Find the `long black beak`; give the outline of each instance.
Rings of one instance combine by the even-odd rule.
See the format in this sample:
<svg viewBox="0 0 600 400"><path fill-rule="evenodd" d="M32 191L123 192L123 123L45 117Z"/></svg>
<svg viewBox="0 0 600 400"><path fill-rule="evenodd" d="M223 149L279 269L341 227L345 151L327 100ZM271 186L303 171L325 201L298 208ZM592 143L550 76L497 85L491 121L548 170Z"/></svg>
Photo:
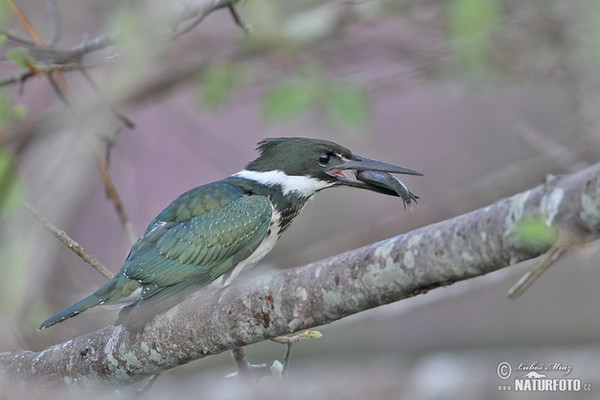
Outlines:
<svg viewBox="0 0 600 400"><path fill-rule="evenodd" d="M355 158L335 167L335 169L342 170L369 171L379 171L383 172L403 174L422 176L424 175L417 171L385 162L376 160L361 156L354 155Z"/></svg>
<svg viewBox="0 0 600 400"><path fill-rule="evenodd" d="M328 174L338 179L340 185L361 188L389 195L401 197L405 203L410 205L411 201L415 201L418 197L407 188L399 179L389 174L392 173L423 176L420 172L407 168L357 155L353 155L355 160L350 160L336 166L327 171ZM352 170L356 179L345 174L343 170Z"/></svg>

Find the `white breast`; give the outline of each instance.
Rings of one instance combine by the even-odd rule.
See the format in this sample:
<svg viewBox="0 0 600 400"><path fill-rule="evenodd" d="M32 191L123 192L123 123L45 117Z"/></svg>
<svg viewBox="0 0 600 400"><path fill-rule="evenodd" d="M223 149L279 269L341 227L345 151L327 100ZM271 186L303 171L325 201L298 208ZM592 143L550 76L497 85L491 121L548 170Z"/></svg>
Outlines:
<svg viewBox="0 0 600 400"><path fill-rule="evenodd" d="M269 233L263 240L257 249L247 258L236 265L233 270L223 275L223 286L229 285L232 280L245 268L249 268L255 265L271 251L279 239L279 226L280 214L277 210L273 208L273 213L269 228Z"/></svg>

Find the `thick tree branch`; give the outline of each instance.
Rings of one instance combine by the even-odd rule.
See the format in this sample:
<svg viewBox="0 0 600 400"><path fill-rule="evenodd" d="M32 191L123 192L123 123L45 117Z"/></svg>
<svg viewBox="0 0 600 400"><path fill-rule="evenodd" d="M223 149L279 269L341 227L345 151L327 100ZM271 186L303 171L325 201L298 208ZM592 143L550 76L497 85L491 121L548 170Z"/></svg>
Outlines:
<svg viewBox="0 0 600 400"><path fill-rule="evenodd" d="M155 319L142 330L136 331L123 326L110 326L36 353L22 350L0 354L0 368L26 382L80 384L91 386L106 384L114 385L130 383L182 364L240 346L329 323L355 313L417 295L435 288L488 273L542 254L549 248L524 247L516 237L517 223L528 217L537 216L554 225L561 231L580 237L582 241L594 240L600 236L600 163L573 175L549 178L544 185L496 202L490 206L383 241L305 266L283 271L276 271L220 289L209 287Z"/></svg>

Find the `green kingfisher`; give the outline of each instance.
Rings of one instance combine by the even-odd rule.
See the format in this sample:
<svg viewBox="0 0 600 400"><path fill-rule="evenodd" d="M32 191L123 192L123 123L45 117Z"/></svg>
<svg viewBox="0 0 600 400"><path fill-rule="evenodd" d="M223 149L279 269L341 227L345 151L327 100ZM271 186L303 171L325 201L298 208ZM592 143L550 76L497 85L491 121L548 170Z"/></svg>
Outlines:
<svg viewBox="0 0 600 400"><path fill-rule="evenodd" d="M46 328L98 305L121 304L129 309L129 315L139 312L146 319L173 306L190 293L220 278L226 284L244 268L254 265L267 254L314 194L324 189L337 186L347 186L367 189L385 194L399 196L407 203L417 199L392 173L415 175L423 175L417 171L360 156L331 141L305 138L270 138L258 143L260 155L242 170L225 179L194 188L179 196L155 218L131 249L120 271L108 282L90 295L59 312L42 323L38 329ZM343 171L353 171L353 178Z"/></svg>

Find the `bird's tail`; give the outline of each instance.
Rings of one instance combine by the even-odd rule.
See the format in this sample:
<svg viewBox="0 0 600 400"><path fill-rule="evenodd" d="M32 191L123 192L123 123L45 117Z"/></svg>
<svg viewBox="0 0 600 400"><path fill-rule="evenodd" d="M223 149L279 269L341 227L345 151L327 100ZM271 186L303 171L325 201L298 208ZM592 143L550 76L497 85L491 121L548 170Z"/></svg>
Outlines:
<svg viewBox="0 0 600 400"><path fill-rule="evenodd" d="M66 319L73 317L86 310L92 307L99 305L101 301L100 297L95 294L93 294L69 306L51 317L45 321L39 326L38 331L49 327Z"/></svg>

